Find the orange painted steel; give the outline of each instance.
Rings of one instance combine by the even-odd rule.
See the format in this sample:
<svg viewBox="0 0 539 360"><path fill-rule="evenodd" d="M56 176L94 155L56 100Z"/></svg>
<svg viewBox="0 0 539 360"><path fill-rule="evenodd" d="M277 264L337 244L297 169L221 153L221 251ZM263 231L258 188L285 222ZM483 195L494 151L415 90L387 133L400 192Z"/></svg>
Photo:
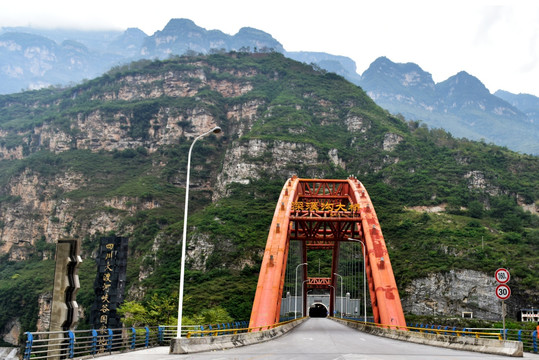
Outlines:
<svg viewBox="0 0 539 360"><path fill-rule="evenodd" d="M291 211L292 203L296 197L296 191L299 180L296 176L287 181L281 192L274 214L268 237L265 251L262 263L255 297L253 305L249 327L254 328L256 327L270 325L279 322L282 289L283 289L289 245L288 233L289 219Z"/></svg>
<svg viewBox="0 0 539 360"><path fill-rule="evenodd" d="M279 318L289 245L292 240L302 242L303 263L307 261L306 249L329 250L333 252L332 274L337 272L340 243L356 239L365 244L367 254L366 259L366 270L374 319L376 323L388 324L400 327L406 326L399 295L386 246L374 208L365 188L356 178L351 177L346 180L322 179L300 179L295 176L286 182L282 190L276 207L265 250L253 305L249 327L267 326L279 322ZM330 299L334 299L334 291L337 284L336 274L329 278L311 278L304 271L303 276L307 283L302 289L303 295L310 288L324 288L330 291ZM333 313L334 304L330 301L330 313Z"/></svg>
<svg viewBox="0 0 539 360"><path fill-rule="evenodd" d="M363 184L356 179L349 179L354 202L360 205L361 224L362 228L361 234L362 234L361 240L365 243L368 256L367 263L367 275L369 282L369 288L374 319L376 323L395 325L401 327L406 325L399 294L386 245L376 213L370 198Z"/></svg>

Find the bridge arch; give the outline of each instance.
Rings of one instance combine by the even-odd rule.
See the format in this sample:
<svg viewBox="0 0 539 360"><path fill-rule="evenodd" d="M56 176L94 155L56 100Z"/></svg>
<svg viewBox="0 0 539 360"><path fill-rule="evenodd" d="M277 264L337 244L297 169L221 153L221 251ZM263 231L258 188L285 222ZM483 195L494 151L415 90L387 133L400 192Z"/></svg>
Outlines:
<svg viewBox="0 0 539 360"><path fill-rule="evenodd" d="M365 264L374 322L394 327L406 325L396 283L387 250L378 219L370 198L363 184L354 177L346 179L302 179L294 176L287 180L281 191L269 232L252 309L250 327L270 325L279 322L281 304L290 240L301 241L303 263L307 261L307 249L324 249L332 252L332 275L337 272L340 244L355 239L360 240L365 247L366 253ZM330 291L330 299L333 299L338 276L333 275L328 278L309 277L305 270L302 281L307 285L302 287L303 313L307 310L305 294L308 289L326 289ZM335 304L330 300L329 313L334 314Z"/></svg>

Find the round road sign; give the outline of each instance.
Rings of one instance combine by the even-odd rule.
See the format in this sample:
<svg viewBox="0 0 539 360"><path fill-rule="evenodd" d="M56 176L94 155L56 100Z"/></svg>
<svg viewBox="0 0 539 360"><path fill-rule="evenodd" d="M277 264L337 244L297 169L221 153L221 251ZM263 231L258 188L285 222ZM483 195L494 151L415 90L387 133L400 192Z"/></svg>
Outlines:
<svg viewBox="0 0 539 360"><path fill-rule="evenodd" d="M496 281L502 284L504 284L508 282L510 278L510 274L508 270L503 268L501 268L497 270L496 269L495 276Z"/></svg>
<svg viewBox="0 0 539 360"><path fill-rule="evenodd" d="M511 293L510 287L504 284L501 284L497 286L496 291L496 296L501 300L506 300L510 297Z"/></svg>

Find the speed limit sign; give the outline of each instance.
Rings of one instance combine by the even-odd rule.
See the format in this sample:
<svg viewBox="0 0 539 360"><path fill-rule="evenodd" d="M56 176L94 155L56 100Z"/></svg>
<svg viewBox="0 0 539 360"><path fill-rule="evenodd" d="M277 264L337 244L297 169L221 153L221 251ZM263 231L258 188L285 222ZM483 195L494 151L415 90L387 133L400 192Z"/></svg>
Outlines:
<svg viewBox="0 0 539 360"><path fill-rule="evenodd" d="M498 283L504 284L508 282L510 278L510 274L508 270L503 268L499 268L501 269L496 270L495 274L495 278Z"/></svg>
<svg viewBox="0 0 539 360"><path fill-rule="evenodd" d="M501 300L506 300L510 297L511 293L511 291L508 285L502 284L501 284L496 287L496 296Z"/></svg>

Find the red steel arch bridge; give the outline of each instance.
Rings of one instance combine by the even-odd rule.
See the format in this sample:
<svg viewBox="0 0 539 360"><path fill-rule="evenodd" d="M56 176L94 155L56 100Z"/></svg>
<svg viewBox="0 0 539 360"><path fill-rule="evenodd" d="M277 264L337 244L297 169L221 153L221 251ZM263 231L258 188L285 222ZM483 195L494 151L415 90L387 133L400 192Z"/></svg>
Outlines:
<svg viewBox="0 0 539 360"><path fill-rule="evenodd" d="M309 268L302 272L301 284L302 313L306 313L307 301L305 294L311 289L326 289L330 292L329 313L334 315L340 250L343 244L354 241L360 241L365 248L365 268L374 322L396 327L406 325L399 295L387 249L374 207L364 186L358 179L352 176L345 180L333 179L301 179L295 176L286 181L280 194L270 229L262 263L250 320L250 327L264 326L279 322L287 262L291 241L299 242L301 262L307 263L309 250L321 250L331 252L331 275L327 277L309 276Z"/></svg>

